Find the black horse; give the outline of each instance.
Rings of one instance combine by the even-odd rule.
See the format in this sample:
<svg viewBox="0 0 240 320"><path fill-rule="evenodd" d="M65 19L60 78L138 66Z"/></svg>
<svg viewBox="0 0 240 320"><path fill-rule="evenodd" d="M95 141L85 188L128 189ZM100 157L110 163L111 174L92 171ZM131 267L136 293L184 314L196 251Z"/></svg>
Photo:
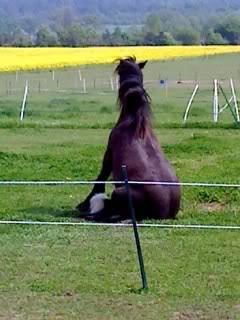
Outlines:
<svg viewBox="0 0 240 320"><path fill-rule="evenodd" d="M104 157L101 171L97 179L99 181L106 181L112 173L113 181L123 181L122 165L127 165L128 176L129 180L136 181L151 181L178 182L176 175L170 164L166 159L152 128L151 121L152 112L151 107L150 98L143 86L143 76L142 71L147 61L138 64L135 58L129 58L120 60L116 70L119 76L119 87L118 98L120 109L120 116L115 126L110 133L108 144ZM181 196L180 187L176 186L148 185L139 185L130 185L130 190L136 214L137 220L148 219L174 219L180 207L180 200ZM110 199L105 199L105 184L95 184L93 189L84 202L78 205L77 209L81 212L85 212L85 218L95 221L104 222L125 220L129 218L128 201L126 190L124 186L120 185L116 185Z"/></svg>

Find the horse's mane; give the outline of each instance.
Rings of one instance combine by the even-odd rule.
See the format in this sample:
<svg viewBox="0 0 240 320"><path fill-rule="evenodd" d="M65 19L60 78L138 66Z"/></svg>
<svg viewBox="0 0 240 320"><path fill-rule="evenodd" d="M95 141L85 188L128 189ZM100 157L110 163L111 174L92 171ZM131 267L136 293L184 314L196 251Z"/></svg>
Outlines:
<svg viewBox="0 0 240 320"><path fill-rule="evenodd" d="M118 94L118 101L120 108L120 116L117 125L122 124L131 130L136 137L144 138L149 130L151 129L151 118L152 114L151 109L151 99L146 91L143 86L143 75L141 70L144 66L146 62L138 64L135 57L129 57L125 59L119 59L119 63L115 71L119 76L119 80L120 84Z"/></svg>

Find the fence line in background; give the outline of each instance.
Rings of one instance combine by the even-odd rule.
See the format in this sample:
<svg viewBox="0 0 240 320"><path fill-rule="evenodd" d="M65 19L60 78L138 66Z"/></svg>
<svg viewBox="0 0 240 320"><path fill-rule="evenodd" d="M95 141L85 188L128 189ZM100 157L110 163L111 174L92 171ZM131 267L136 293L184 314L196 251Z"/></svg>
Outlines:
<svg viewBox="0 0 240 320"><path fill-rule="evenodd" d="M69 77L67 81L60 78L56 78L54 73L51 74L54 78L31 79L31 77L25 77L21 81L17 80L9 79L5 80L0 74L0 82L5 83L7 93L13 91L22 90L24 87L27 80L31 88L35 86L38 90L40 86L40 92L46 90L50 87L53 89L59 89L59 87L63 88L77 89L77 87L82 87L84 91L84 84L91 89L108 89L112 91L118 90L118 80L113 79L111 76L103 78L87 78L81 77L81 78L76 85L76 78L71 79L74 80L69 83ZM192 79L179 81L174 79L170 80L165 79L161 80L153 80L149 79L144 81L144 85L148 87L160 88L166 90L166 87L171 88L190 89L194 88L197 84L202 86L206 86L208 87L212 85L212 80L201 80L197 81ZM219 84L227 85L229 80L225 78L223 81L219 81ZM236 79L235 81L238 85L239 82ZM233 86L233 79L232 84ZM16 84L16 86L13 85Z"/></svg>

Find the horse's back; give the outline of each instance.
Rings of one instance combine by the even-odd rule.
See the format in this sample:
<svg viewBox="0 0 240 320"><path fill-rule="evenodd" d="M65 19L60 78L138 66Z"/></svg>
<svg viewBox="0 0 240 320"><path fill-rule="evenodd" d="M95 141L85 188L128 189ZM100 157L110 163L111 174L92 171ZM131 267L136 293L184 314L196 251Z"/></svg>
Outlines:
<svg viewBox="0 0 240 320"><path fill-rule="evenodd" d="M157 140L153 134L149 134L145 139L131 137L128 132L124 132L121 130L116 130L112 132L110 143L112 152L113 177L120 179L122 175L121 168L122 164L127 166L128 174L129 179L133 180L150 181L165 181L174 182L178 181L175 173L171 165L166 158Z"/></svg>
<svg viewBox="0 0 240 320"><path fill-rule="evenodd" d="M111 136L113 137L111 146L113 155L112 172L114 180L121 180L122 176L121 165L127 165L128 177L130 181L163 182L178 182L178 179L171 165L167 160L157 140L154 135L150 135L144 139L134 139L129 136L127 132L117 131ZM147 184L145 185L131 185L131 189L137 189L139 193L141 193L146 205L146 214L148 218L160 219L173 218L175 217L179 209L180 203L180 186L175 186L151 185Z"/></svg>

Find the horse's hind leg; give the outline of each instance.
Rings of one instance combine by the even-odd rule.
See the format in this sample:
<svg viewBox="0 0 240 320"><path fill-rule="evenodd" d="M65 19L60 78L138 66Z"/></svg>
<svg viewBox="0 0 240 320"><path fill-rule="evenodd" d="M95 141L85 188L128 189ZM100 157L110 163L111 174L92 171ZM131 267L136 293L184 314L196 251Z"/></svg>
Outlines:
<svg viewBox="0 0 240 320"><path fill-rule="evenodd" d="M172 187L171 192L171 200L170 205L169 218L171 219L175 219L178 212L180 208L181 190L179 187Z"/></svg>
<svg viewBox="0 0 240 320"><path fill-rule="evenodd" d="M87 220L98 222L115 222L120 220L120 215L116 213L114 207L113 209L112 200L108 198L105 194L100 193L93 196L90 200L90 212L89 212L82 217L86 219Z"/></svg>
<svg viewBox="0 0 240 320"><path fill-rule="evenodd" d="M112 202L112 206L113 212L114 212L119 215L120 215L120 220L126 220L131 218L130 210L128 200L128 195L126 190L125 187L119 187L121 188L116 188L113 192L111 198ZM142 220L143 213L142 210L143 209L142 192L139 190L134 189L130 187L130 192L133 204L135 211L137 221L138 220Z"/></svg>
<svg viewBox="0 0 240 320"><path fill-rule="evenodd" d="M87 220L97 222L112 222L111 220L112 212L113 214L112 205L112 201L109 199L105 199L104 202L104 207L98 211L92 212L86 216L84 218Z"/></svg>
<svg viewBox="0 0 240 320"><path fill-rule="evenodd" d="M114 190L112 194L111 199L104 199L104 207L100 210L96 212L93 212L84 217L85 219L97 222L117 222L129 219L131 218L130 213L128 199L128 195L126 191L125 187L121 187ZM139 191L131 188L130 191L134 208L135 210L137 220L142 220L142 195Z"/></svg>

